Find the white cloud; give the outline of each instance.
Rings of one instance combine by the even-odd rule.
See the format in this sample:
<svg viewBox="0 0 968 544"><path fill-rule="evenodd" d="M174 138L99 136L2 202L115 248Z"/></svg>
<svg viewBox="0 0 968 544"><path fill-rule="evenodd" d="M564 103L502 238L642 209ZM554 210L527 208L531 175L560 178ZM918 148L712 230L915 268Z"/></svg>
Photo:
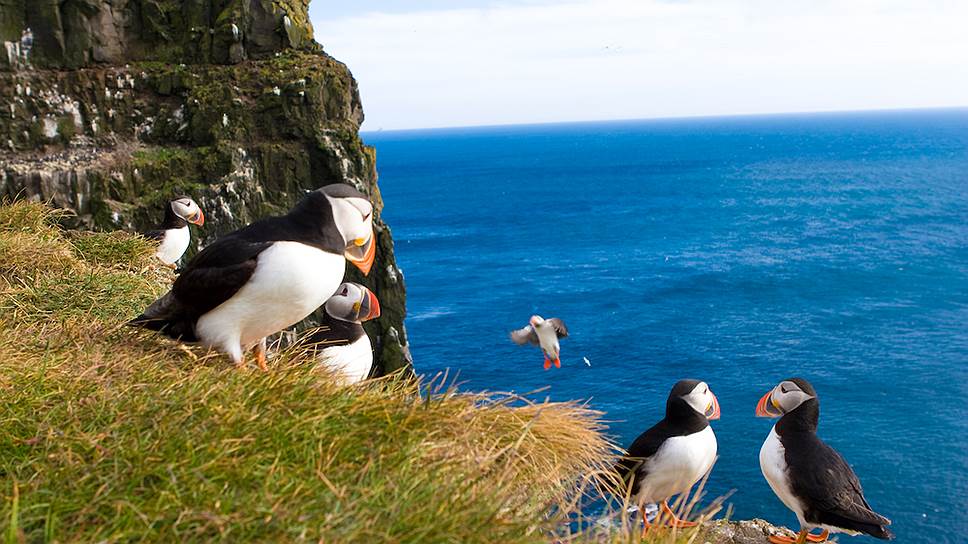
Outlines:
<svg viewBox="0 0 968 544"><path fill-rule="evenodd" d="M935 0L900 2L867 0L817 1L760 0L740 1L576 0L557 4L515 3L486 8L384 13L315 21L316 37L330 53L349 64L360 84L369 129L798 111L968 105L968 2Z"/></svg>

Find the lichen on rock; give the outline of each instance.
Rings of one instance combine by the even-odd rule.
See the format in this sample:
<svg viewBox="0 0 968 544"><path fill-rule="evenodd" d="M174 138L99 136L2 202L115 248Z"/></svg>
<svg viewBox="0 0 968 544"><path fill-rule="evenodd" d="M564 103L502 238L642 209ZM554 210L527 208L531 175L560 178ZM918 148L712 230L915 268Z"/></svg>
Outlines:
<svg viewBox="0 0 968 544"><path fill-rule="evenodd" d="M82 0L66 3L53 0L0 0L0 40L5 43L0 69L0 195L46 200L76 213L68 225L76 228L145 230L160 220L161 206L175 193L191 193L205 210L207 222L195 243L200 245L263 216L283 213L307 191L331 183L350 183L373 199L379 250L369 278L348 271L347 279L364 283L378 293L384 316L367 324L381 373L410 367L404 323L406 290L395 263L391 231L379 216L383 205L378 186L374 151L363 144L357 133L364 117L356 83L346 66L326 54L314 40L306 0Z"/></svg>

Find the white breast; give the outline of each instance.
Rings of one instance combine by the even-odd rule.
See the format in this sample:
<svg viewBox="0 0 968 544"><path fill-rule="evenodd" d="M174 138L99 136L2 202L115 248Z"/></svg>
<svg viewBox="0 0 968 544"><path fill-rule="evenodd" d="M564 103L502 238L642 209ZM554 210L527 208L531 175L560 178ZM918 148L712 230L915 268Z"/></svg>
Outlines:
<svg viewBox="0 0 968 544"><path fill-rule="evenodd" d="M560 350L560 347L555 328L551 325L546 323L538 327L534 327L539 340L539 344L543 351L544 351L554 358L557 358Z"/></svg>
<svg viewBox="0 0 968 544"><path fill-rule="evenodd" d="M186 224L186 226L179 228L165 230L160 244L156 252L156 256L165 264L174 264L179 260L188 248L190 241L190 235L189 228Z"/></svg>
<svg viewBox="0 0 968 544"><path fill-rule="evenodd" d="M322 367L326 367L336 372L343 384L351 384L360 382L367 378L372 367L373 360L372 349L368 336L364 335L351 344L340 346L333 346L322 349L317 356L317 364Z"/></svg>
<svg viewBox="0 0 968 544"><path fill-rule="evenodd" d="M760 449L760 464L763 475L778 498L791 510L796 514L801 525L805 525L802 508L800 502L792 493L785 456L785 450L774 427Z"/></svg>
<svg viewBox="0 0 968 544"><path fill-rule="evenodd" d="M256 269L248 281L234 296L200 318L196 326L196 332L203 344L221 348L238 360L242 359L240 350L248 350L262 339L302 320L319 307L334 293L342 281L345 268L344 258L297 242L276 242L259 255Z"/></svg>
<svg viewBox="0 0 968 544"><path fill-rule="evenodd" d="M712 468L717 454L717 442L712 428L708 426L701 431L688 435L668 438L651 458L643 464L648 473L644 480L640 483L639 492L636 498L639 503L651 503L665 500L672 496L686 492Z"/></svg>

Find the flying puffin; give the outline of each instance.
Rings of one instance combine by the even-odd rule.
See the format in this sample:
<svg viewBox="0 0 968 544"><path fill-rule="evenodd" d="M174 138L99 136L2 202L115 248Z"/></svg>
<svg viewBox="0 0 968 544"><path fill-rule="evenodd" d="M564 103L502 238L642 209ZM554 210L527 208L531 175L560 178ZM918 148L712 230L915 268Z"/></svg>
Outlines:
<svg viewBox="0 0 968 544"><path fill-rule="evenodd" d="M545 319L537 315L533 315L530 319L529 324L523 328L510 332L510 339L518 345L531 344L540 346L545 356L543 369L548 370L553 362L556 368L560 368L560 349L559 340L568 336L568 331L562 320L558 318Z"/></svg>
<svg viewBox="0 0 968 544"><path fill-rule="evenodd" d="M711 470L717 456L717 440L708 421L720 418L720 407L717 399L705 382L685 378L674 385L667 399L665 418L639 436L628 449L628 455L621 460L617 467L618 474L626 486L630 486L631 497L636 505L642 505L661 502L662 511L669 517L669 526L686 527L696 526L694 522L679 519L668 505L667 500L672 496L685 493ZM650 523L645 519L647 529Z"/></svg>
<svg viewBox="0 0 968 544"><path fill-rule="evenodd" d="M863 533L882 539L892 539L894 535L887 527L891 521L873 511L865 498L858 478L840 454L816 436L819 417L819 401L812 385L802 378L791 378L780 383L759 400L755 411L758 417L780 418L769 434L760 451L760 465L763 475L778 498L797 515L801 528L797 537L771 536L769 540L775 544L802 544L806 542L824 542L831 531L855 535ZM819 537L809 533L814 528L823 529Z"/></svg>
<svg viewBox="0 0 968 544"><path fill-rule="evenodd" d="M373 206L364 195L349 185L335 183L310 192L284 216L263 219L218 239L191 259L168 293L154 302L130 324L158 331L184 342L197 342L223 351L238 365L244 364L244 353L255 346L258 366L265 370L265 338L302 320L328 300L342 282L345 269L344 257L367 275L375 258L375 238L372 225Z"/></svg>
<svg viewBox="0 0 968 544"><path fill-rule="evenodd" d="M166 266L173 267L187 249L190 242L189 223L200 226L204 225L204 215L200 208L194 200L187 196L179 196L167 203L163 222L158 229L146 232L144 236L161 242L155 254Z"/></svg>
<svg viewBox="0 0 968 544"><path fill-rule="evenodd" d="M324 305L324 315L321 327L306 339L306 344L316 349L315 360L320 366L332 368L340 374L343 383L348 384L360 382L368 377L373 363L372 344L360 323L379 317L381 312L378 299L369 289L356 283L346 282L341 285L336 292Z"/></svg>

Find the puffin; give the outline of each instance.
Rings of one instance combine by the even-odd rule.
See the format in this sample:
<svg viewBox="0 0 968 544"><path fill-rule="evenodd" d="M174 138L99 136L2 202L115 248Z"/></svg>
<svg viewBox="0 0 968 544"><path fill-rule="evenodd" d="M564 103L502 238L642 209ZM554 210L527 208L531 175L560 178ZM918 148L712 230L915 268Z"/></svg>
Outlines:
<svg viewBox="0 0 968 544"><path fill-rule="evenodd" d="M158 229L149 231L144 234L145 237L158 241L159 245L155 255L165 265L173 268L177 262L188 248L190 242L189 223L200 226L204 225L204 214L198 205L192 198L182 195L170 200L165 207L164 219Z"/></svg>
<svg viewBox="0 0 968 544"><path fill-rule="evenodd" d="M768 539L775 544L802 544L806 542L825 542L830 533L867 534L880 539L893 539L894 535L887 527L892 521L873 511L865 498L858 477L840 454L816 435L819 418L819 402L816 391L806 379L790 378L779 383L759 400L755 412L758 417L779 418L761 448L759 456L761 472L780 501L797 515L801 528L796 538L775 535ZM818 527L822 532L815 536L810 532Z"/></svg>
<svg viewBox="0 0 968 544"><path fill-rule="evenodd" d="M343 384L352 384L365 380L369 375L373 362L372 346L368 337L362 326L362 322L377 318L382 314L378 299L368 288L353 282L344 282L324 305L324 313L320 328L307 337L304 343L314 350L314 360L318 366L334 369Z"/></svg>
<svg viewBox="0 0 968 544"><path fill-rule="evenodd" d="M553 362L556 368L560 368L560 347L559 340L568 336L568 331L563 321L558 318L545 319L537 315L533 315L525 327L511 332L510 337L513 342L519 345L530 344L539 346L544 354L544 369L548 370Z"/></svg>
<svg viewBox="0 0 968 544"><path fill-rule="evenodd" d="M375 236L372 225L373 205L361 192L346 184L332 184L308 193L286 215L262 219L220 238L197 254L188 262L168 293L159 298L128 324L160 332L176 340L198 343L222 351L238 366L244 366L244 353L254 347L258 367L266 371L265 338L302 320L326 302L342 283L346 259L367 275L375 259Z"/></svg>
<svg viewBox="0 0 968 544"><path fill-rule="evenodd" d="M693 527L695 522L679 519L668 505L667 499L687 492L711 470L717 455L717 440L709 422L720 417L719 401L705 382L693 379L682 379L673 386L666 401L666 417L637 437L616 467L617 474L637 506L661 502L662 512L669 518L668 525L672 527ZM651 524L643 517L647 529Z"/></svg>

